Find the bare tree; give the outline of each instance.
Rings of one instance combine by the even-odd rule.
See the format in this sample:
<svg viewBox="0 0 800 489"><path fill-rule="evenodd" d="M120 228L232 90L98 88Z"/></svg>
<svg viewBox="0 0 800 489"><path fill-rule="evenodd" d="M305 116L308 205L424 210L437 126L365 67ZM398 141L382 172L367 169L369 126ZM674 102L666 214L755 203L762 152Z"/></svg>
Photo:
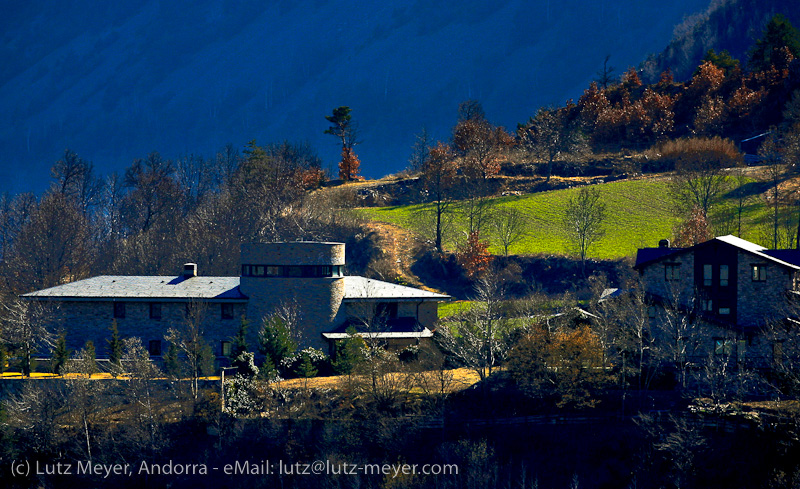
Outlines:
<svg viewBox="0 0 800 489"><path fill-rule="evenodd" d="M759 149L759 154L765 163L766 169L767 180L770 186L770 190L766 193L767 201L771 211L770 214L772 237L772 248L777 249L778 247L781 207L784 197L780 184L784 178L785 168L781 153L780 142L774 134L771 133Z"/></svg>
<svg viewBox="0 0 800 489"><path fill-rule="evenodd" d="M163 434L160 429L160 423L158 406L160 399L159 390L154 380L163 375L150 359L149 354L139 338L124 338L122 364L128 379L123 385L130 403L131 414L130 419L134 428L127 433L131 438L127 443L140 448L151 455L157 452L162 443Z"/></svg>
<svg viewBox="0 0 800 489"><path fill-rule="evenodd" d="M457 166L453 155L447 145L440 142L434 147L430 148L422 170L421 178L426 191L433 204L429 212L426 206L425 211L433 214L434 222L434 241L436 248L439 252L443 252L443 237L447 221L446 216L453 202L452 189L455 182Z"/></svg>
<svg viewBox="0 0 800 489"><path fill-rule="evenodd" d="M207 306L204 302L194 301L187 304L186 316L180 328L169 327L165 339L176 346L185 357L186 372L191 378L191 391L193 398L197 399L199 388L199 378L211 370L213 360L211 348L205 340L203 326L207 311Z"/></svg>
<svg viewBox="0 0 800 489"><path fill-rule="evenodd" d="M477 281L474 299L475 305L457 321L441 324L437 331L437 340L444 350L463 366L475 371L481 380L485 380L504 357L508 348L507 340L508 328L507 319L501 309L503 292L502 286L493 274L488 274Z"/></svg>
<svg viewBox="0 0 800 489"><path fill-rule="evenodd" d="M88 215L91 207L99 203L99 199L102 191L102 181L95 176L93 164L81 158L74 152L66 149L63 158L57 161L51 169L51 175L54 180L52 190L65 196L84 216Z"/></svg>
<svg viewBox="0 0 800 489"><path fill-rule="evenodd" d="M614 78L611 74L615 71L615 67L608 65L610 55L606 55L603 64L603 68L597 72L598 79L597 80L598 84L604 89L608 88L608 85L613 82Z"/></svg>
<svg viewBox="0 0 800 489"><path fill-rule="evenodd" d="M7 423L16 430L16 437L21 446L26 446L34 453L41 455L55 455L62 439L62 425L59 421L62 416L68 412L69 406L65 401L64 384L51 382L24 382L17 393L11 394L3 401L8 415Z"/></svg>
<svg viewBox="0 0 800 489"><path fill-rule="evenodd" d="M491 221L491 226L495 233L495 235L500 241L503 246L505 256L508 256L510 247L523 239L528 234L528 222L524 214L515 208L505 208L493 213Z"/></svg>
<svg viewBox="0 0 800 489"><path fill-rule="evenodd" d="M409 167L412 172L422 172L427 165L429 157L429 147L431 143L427 129L423 126L420 133L416 134L415 137L411 155L409 159Z"/></svg>
<svg viewBox="0 0 800 489"><path fill-rule="evenodd" d="M76 431L83 433L83 442L85 446L85 453L88 460L93 458L92 449L94 434L97 425L103 418L103 410L106 406L104 399L107 383L91 379L91 375L96 371L96 361L92 353L85 350L80 350L67 365L67 372L73 374L66 376L66 383L68 387L66 391L67 403L69 407L69 416Z"/></svg>
<svg viewBox="0 0 800 489"><path fill-rule="evenodd" d="M546 181L550 181L554 161L566 154L580 154L588 150L588 145L576 121L569 120L566 109L541 108L534 117L529 120L519 131L523 146L530 156L546 161Z"/></svg>
<svg viewBox="0 0 800 489"><path fill-rule="evenodd" d="M562 218L562 230L567 241L568 248L578 255L581 261L582 271L585 277L585 263L589 250L605 235L604 224L606 215L605 206L600 200L600 192L596 189L584 187L579 190L578 195L569 199Z"/></svg>
<svg viewBox="0 0 800 489"><path fill-rule="evenodd" d="M29 376L34 366L34 358L37 353L50 350L54 345L55 335L51 327L57 313L55 307L38 302L15 298L15 299L3 302L0 312L0 340L9 345L12 350L16 352L21 359L21 368L23 375Z"/></svg>

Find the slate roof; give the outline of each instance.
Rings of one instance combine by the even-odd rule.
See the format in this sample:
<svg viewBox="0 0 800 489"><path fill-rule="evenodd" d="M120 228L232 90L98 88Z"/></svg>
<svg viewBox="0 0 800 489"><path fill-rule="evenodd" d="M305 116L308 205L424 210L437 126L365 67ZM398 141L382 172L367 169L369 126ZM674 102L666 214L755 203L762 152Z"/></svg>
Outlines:
<svg viewBox="0 0 800 489"><path fill-rule="evenodd" d="M36 291L22 295L27 298L42 298L64 300L148 300L158 299L166 301L209 300L245 301L249 298L239 291L240 277L209 277L201 276L185 278L181 276L114 276L104 275ZM448 300L449 296L357 276L345 276L344 281L345 288L344 301L379 300L390 301L405 300L437 301Z"/></svg>
<svg viewBox="0 0 800 489"><path fill-rule="evenodd" d="M712 241L719 241L735 247L759 257L767 261L775 263L796 270L800 270L800 251L794 250L769 250L764 247L737 237L732 235L726 235L717 237L703 243L700 243L690 248L644 248L638 250L636 262L634 268L638 268L650 263L658 261L670 255L677 255L692 249L703 246Z"/></svg>
<svg viewBox="0 0 800 489"><path fill-rule="evenodd" d="M239 291L239 277L206 277L202 276L185 278L181 276L119 276L103 275L28 293L21 296L28 298L46 298L62 300L149 300L156 299L168 301L206 300L246 301L248 298Z"/></svg>
<svg viewBox="0 0 800 489"><path fill-rule="evenodd" d="M345 289L344 300L349 301L354 301L379 299L391 301L394 300L409 300L413 299L427 301L433 300L438 301L449 300L451 296L426 291L421 289L393 284L386 282L375 280L357 276L345 276Z"/></svg>
<svg viewBox="0 0 800 489"><path fill-rule="evenodd" d="M686 248L674 248L660 247L658 248L642 248L637 251L636 263L633 268L638 268L644 264L656 261L667 255L676 254L684 250Z"/></svg>
<svg viewBox="0 0 800 489"><path fill-rule="evenodd" d="M363 322L356 320L350 319L332 331L321 334L327 339L344 339L351 335L346 331L351 328L355 328L356 332L362 337L383 339L398 338L424 338L433 336L433 332L429 328L422 326L414 317L401 317L386 320L385 325L381 325L380 331L368 331Z"/></svg>

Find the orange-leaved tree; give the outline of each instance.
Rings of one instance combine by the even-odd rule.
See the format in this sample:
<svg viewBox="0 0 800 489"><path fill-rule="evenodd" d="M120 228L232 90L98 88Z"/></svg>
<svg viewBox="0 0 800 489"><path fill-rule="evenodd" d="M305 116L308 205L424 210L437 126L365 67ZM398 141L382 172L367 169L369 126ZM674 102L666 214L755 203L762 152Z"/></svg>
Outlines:
<svg viewBox="0 0 800 489"><path fill-rule="evenodd" d="M488 251L488 244L480 239L479 233L476 230L468 234L467 242L459 248L457 255L457 261L464 269L469 278L478 278L487 270L492 260L492 256Z"/></svg>
<svg viewBox="0 0 800 489"><path fill-rule="evenodd" d="M357 129L355 125L352 121L351 110L349 106L341 106L333 110L333 114L325 117L332 125L323 133L330 134L340 139L342 150L342 159L339 164L339 175L342 180L351 180L356 178L358 174L360 163L354 151L354 147L357 143L356 141Z"/></svg>

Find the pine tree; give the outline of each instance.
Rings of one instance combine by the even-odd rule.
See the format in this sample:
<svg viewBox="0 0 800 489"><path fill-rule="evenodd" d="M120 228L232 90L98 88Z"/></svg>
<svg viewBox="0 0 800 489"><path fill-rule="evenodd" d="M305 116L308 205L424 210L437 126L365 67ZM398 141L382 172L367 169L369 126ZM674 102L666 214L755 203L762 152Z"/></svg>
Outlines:
<svg viewBox="0 0 800 489"><path fill-rule="evenodd" d="M84 373L88 374L90 376L97 372L96 359L96 351L93 343L90 339L85 345L83 351L82 359L84 364L85 369Z"/></svg>
<svg viewBox="0 0 800 489"><path fill-rule="evenodd" d="M259 338L259 351L267 359L272 362L273 368L278 368L282 360L297 349L297 345L293 340L284 320L276 314L265 319L262 328Z"/></svg>
<svg viewBox="0 0 800 489"><path fill-rule="evenodd" d="M232 361L242 354L248 351L247 338L247 332L249 328L249 321L242 316L240 323L239 329L236 335L232 338L231 353L229 356Z"/></svg>
<svg viewBox="0 0 800 489"><path fill-rule="evenodd" d="M783 14L777 14L766 24L762 37L756 41L749 54L749 59L748 64L751 71L763 71L769 69L771 65L775 64L779 52L784 48L788 48L790 53L796 57L800 57L800 33Z"/></svg>
<svg viewBox="0 0 800 489"><path fill-rule="evenodd" d="M347 329L348 337L336 343L336 351L335 360L333 366L337 373L345 375L349 375L353 373L358 366L365 360L365 353L367 350L367 346L363 338L357 335L356 329L352 326Z"/></svg>
<svg viewBox="0 0 800 489"><path fill-rule="evenodd" d="M115 376L121 367L121 361L123 353L123 344L119 334L118 327L116 319L114 319L110 328L111 332L111 338L107 340L108 345L109 359L112 371Z"/></svg>
<svg viewBox="0 0 800 489"><path fill-rule="evenodd" d="M332 135L340 139L342 150L342 159L339 164L340 171L339 174L341 179L346 180L351 180L356 178L358 174L360 163L353 149L356 144L356 125L352 122L351 109L347 106L341 106L334 109L332 115L324 117L333 125L323 132Z"/></svg>
<svg viewBox="0 0 800 489"><path fill-rule="evenodd" d="M66 332L62 332L59 336L52 354L52 370L54 374L61 375L63 374L70 354L66 344Z"/></svg>
<svg viewBox="0 0 800 489"><path fill-rule="evenodd" d="M309 354L304 352L303 355L303 359L301 363L298 367L296 371L297 375L301 378L305 379L304 384L306 389L308 385L308 379L317 376L318 370L315 366Z"/></svg>
<svg viewBox="0 0 800 489"><path fill-rule="evenodd" d="M175 378L180 378L181 368L180 362L178 357L179 353L178 347L172 342L170 342L166 355L164 357L164 366L167 374Z"/></svg>

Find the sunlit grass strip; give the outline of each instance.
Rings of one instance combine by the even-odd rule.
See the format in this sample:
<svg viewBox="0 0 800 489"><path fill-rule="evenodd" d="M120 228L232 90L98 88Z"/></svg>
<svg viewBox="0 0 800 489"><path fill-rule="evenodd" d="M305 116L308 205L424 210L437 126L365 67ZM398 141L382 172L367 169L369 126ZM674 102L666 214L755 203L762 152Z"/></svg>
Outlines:
<svg viewBox="0 0 800 489"><path fill-rule="evenodd" d="M601 200L606 205L605 236L589 252L589 257L600 259L616 259L634 255L639 247L655 247L660 239L669 238L679 219L669 195L668 180L641 179L612 182L595 186L601 193ZM498 209L515 209L523 213L529 223L527 237L510 247L510 254L568 254L568 248L561 229L562 217L568 200L578 194L579 188L566 189L493 199ZM357 211L365 217L419 231L419 211L427 208L426 204L378 208L362 208ZM766 210L763 200L758 194L750 198L743 214L742 237L758 242L760 237L760 227L766 216ZM737 202L729 192L711 212L715 223L727 220L727 226L718 225L717 234L725 234L736 231L731 225L732 214ZM493 239L489 233L490 251L495 254L503 253L498 239ZM453 251L456 247L456 239L451 235L445 242L445 247ZM455 226L452 234L456 236L464 234L464 226Z"/></svg>

